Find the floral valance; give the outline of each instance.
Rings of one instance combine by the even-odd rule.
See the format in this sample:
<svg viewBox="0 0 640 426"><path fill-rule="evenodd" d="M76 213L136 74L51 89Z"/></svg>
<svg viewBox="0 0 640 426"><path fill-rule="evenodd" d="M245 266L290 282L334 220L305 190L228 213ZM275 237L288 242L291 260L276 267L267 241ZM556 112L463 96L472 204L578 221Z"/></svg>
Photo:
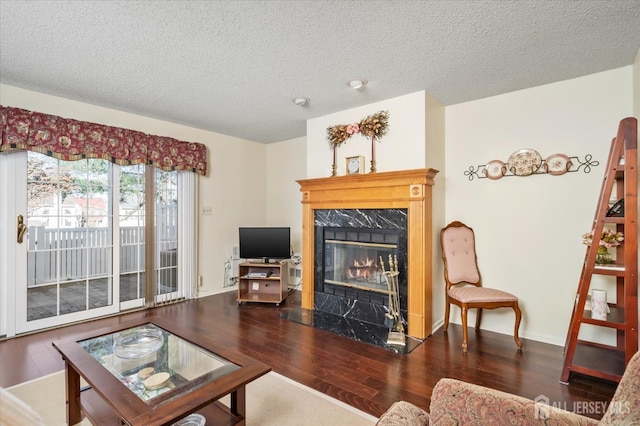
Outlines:
<svg viewBox="0 0 640 426"><path fill-rule="evenodd" d="M150 135L141 132L71 119L0 105L0 120L1 130L0 151L30 150L63 160L70 161L86 158L100 158L121 165L148 164L166 171L185 170L205 175L207 171L207 153L204 144L179 141L173 138Z"/></svg>

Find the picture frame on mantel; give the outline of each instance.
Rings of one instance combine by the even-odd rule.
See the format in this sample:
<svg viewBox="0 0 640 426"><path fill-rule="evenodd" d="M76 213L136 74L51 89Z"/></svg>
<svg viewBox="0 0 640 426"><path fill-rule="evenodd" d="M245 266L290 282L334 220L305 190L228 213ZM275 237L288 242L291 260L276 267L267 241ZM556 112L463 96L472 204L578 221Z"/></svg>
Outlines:
<svg viewBox="0 0 640 426"><path fill-rule="evenodd" d="M364 156L351 156L346 158L346 162L345 169L347 175L360 174L364 174L365 165L365 161Z"/></svg>

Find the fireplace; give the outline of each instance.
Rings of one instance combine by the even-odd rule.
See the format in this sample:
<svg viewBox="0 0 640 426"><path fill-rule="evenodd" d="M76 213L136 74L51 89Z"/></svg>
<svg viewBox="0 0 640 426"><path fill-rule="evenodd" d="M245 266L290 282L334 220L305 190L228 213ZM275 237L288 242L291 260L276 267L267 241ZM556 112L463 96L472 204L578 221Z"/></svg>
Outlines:
<svg viewBox="0 0 640 426"><path fill-rule="evenodd" d="M385 172L300 180L303 210L302 261L302 308L309 310L325 310L335 312L339 315L361 315L372 321L383 322L387 293L374 291L372 281L376 280L376 273L371 274L363 268L352 270L353 277L349 277L347 264L341 265L342 271L332 270L328 279L324 273L329 264L344 256L355 256L344 245L360 245L358 259L348 259L347 262L367 262L367 257L391 255L398 257L401 300L401 310L407 324L407 334L418 339L425 339L432 332L432 259L431 190L437 170L429 169L418 169L392 172ZM350 238L349 233L358 234L355 240ZM373 241L360 241L369 238Z"/></svg>
<svg viewBox="0 0 640 426"><path fill-rule="evenodd" d="M407 209L330 209L315 211L315 242L314 309L323 312L383 327L387 321L385 315L388 311L389 293L388 285L383 272L389 269L390 258L398 263L399 277L398 276L401 309L406 315L407 287L406 271L407 267Z"/></svg>

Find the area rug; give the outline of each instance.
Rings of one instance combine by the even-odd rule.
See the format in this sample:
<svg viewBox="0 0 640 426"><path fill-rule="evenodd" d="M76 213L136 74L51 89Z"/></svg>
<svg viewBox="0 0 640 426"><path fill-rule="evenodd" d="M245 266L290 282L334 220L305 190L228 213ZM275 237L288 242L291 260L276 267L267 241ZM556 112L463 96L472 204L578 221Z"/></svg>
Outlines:
<svg viewBox="0 0 640 426"><path fill-rule="evenodd" d="M271 372L247 385L247 417L246 422L247 426L291 425L302 426L333 426L337 425L364 426L374 425L377 419L370 415L274 372ZM25 402L37 411L47 426L66 426L64 372L60 371L47 376L7 388L10 392ZM230 398L226 397L220 400L228 406ZM86 419L79 424L83 426L92 424Z"/></svg>

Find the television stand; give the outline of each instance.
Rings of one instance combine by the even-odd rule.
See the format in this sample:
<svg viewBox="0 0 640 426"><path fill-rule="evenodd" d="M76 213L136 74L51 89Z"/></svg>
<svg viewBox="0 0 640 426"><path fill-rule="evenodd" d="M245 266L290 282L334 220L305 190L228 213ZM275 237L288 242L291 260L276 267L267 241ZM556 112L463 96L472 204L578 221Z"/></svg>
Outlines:
<svg viewBox="0 0 640 426"><path fill-rule="evenodd" d="M271 263L265 258L262 263L258 261L250 262L244 262L239 265L238 284L238 296L237 300L240 305L244 302L251 302L274 303L277 307L284 301L288 293L289 260L283 260L276 263Z"/></svg>

